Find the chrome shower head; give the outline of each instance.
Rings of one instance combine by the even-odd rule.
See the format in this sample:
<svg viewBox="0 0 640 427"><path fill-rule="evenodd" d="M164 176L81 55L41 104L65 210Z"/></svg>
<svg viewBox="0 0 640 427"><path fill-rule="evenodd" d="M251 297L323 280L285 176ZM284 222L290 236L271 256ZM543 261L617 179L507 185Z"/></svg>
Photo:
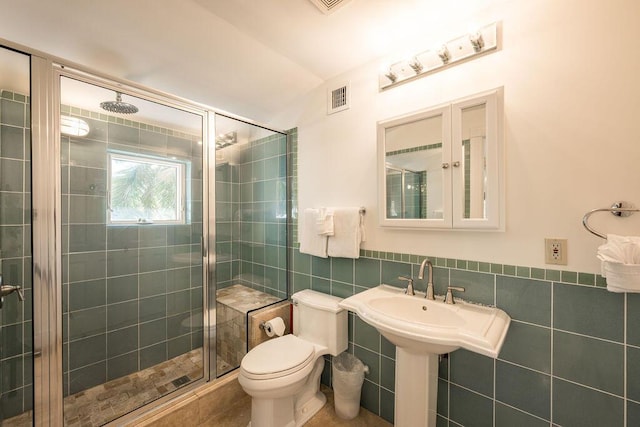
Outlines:
<svg viewBox="0 0 640 427"><path fill-rule="evenodd" d="M116 92L116 101L105 101L100 103L100 107L105 110L114 113L127 114L131 114L136 113L139 111L137 107L132 104L128 103L122 101L122 95L120 92Z"/></svg>

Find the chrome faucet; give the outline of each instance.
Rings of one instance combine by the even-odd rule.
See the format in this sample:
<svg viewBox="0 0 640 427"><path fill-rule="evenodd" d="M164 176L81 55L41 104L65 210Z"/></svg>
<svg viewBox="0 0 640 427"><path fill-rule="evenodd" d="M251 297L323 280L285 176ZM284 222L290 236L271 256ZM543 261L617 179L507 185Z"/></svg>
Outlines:
<svg viewBox="0 0 640 427"><path fill-rule="evenodd" d="M425 294L425 298L431 300L435 300L434 294L433 275L433 265L429 259L425 259L421 264L418 275L418 279L422 280L424 277L424 272L425 266L428 266L428 275L427 286Z"/></svg>

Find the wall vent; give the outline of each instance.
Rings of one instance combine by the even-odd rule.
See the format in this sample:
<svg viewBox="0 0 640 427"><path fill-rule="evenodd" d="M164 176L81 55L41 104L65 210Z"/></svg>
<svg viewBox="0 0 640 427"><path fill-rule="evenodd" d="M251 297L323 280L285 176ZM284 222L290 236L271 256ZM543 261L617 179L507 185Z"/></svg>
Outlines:
<svg viewBox="0 0 640 427"><path fill-rule="evenodd" d="M312 4L314 4L319 10L328 15L338 9L342 6L351 0L310 0Z"/></svg>
<svg viewBox="0 0 640 427"><path fill-rule="evenodd" d="M350 106L350 86L348 83L344 84L344 83L337 86L331 87L328 89L327 106L327 114L331 114L348 109Z"/></svg>

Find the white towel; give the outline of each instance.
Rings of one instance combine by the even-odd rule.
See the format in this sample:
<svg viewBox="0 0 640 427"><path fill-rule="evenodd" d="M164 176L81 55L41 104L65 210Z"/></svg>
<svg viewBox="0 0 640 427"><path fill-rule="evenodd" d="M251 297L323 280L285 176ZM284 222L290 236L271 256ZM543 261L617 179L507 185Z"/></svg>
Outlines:
<svg viewBox="0 0 640 427"><path fill-rule="evenodd" d="M320 208L318 215L316 219L316 231L318 235L333 236L334 234L334 221L333 217L334 213L332 208Z"/></svg>
<svg viewBox="0 0 640 427"><path fill-rule="evenodd" d="M607 285L607 289L612 292L640 292L640 237L634 236L622 236L607 234L607 242L599 247L597 252L597 256L602 262L602 276L606 278Z"/></svg>
<svg viewBox="0 0 640 427"><path fill-rule="evenodd" d="M316 230L316 222L319 212L317 209L308 208L304 210L299 222L299 231L300 252L323 258L327 258L327 241L328 237L325 235L319 235Z"/></svg>
<svg viewBox="0 0 640 427"><path fill-rule="evenodd" d="M334 257L352 258L359 259L360 245L363 240L364 234L363 219L359 207L351 208L333 208L334 236L328 238L328 255Z"/></svg>
<svg viewBox="0 0 640 427"><path fill-rule="evenodd" d="M640 265L640 237L636 236L621 236L612 234L608 234L606 243L598 247L597 256L601 261L606 262L629 264L636 264Z"/></svg>

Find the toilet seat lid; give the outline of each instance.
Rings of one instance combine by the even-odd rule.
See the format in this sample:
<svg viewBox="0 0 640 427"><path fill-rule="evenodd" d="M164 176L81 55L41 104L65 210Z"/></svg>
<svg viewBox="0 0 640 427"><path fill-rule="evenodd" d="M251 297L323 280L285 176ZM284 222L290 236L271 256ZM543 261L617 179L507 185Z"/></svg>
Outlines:
<svg viewBox="0 0 640 427"><path fill-rule="evenodd" d="M247 353L242 360L241 364L241 368L249 377L266 379L288 375L301 369L307 365L314 359L315 351L313 344L303 340L294 335L289 334L278 338L269 340L257 346Z"/></svg>

